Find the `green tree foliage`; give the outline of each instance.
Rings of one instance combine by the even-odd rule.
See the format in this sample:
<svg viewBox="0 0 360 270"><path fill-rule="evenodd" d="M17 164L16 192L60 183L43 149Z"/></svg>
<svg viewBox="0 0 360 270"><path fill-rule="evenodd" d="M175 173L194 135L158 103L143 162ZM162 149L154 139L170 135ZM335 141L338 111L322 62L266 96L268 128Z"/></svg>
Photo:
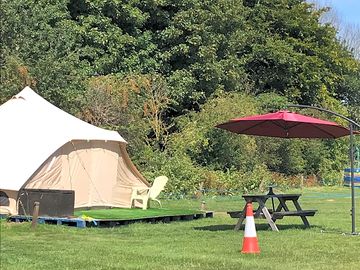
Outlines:
<svg viewBox="0 0 360 270"><path fill-rule="evenodd" d="M322 25L318 23L320 14L324 11L317 11L304 1L296 0L286 1L282 0L272 1L256 1L257 3L249 7L249 19L260 40L254 44L246 64L247 68L259 91L275 91L286 96L292 101L296 101L305 104L321 104L325 101L320 93L324 88L329 96L336 96L338 92L338 85L344 81L342 74L351 73L354 69L354 61L349 52L342 48L340 43L336 39L335 29L329 25Z"/></svg>
<svg viewBox="0 0 360 270"><path fill-rule="evenodd" d="M180 105L179 110L198 108L199 102L201 103L217 90L222 89L226 91L239 91L243 84L247 82L247 77L244 72L243 63L237 55L242 48L249 39L245 34L247 27L245 27L244 8L239 1L168 1L168 9L171 2L177 12L171 17L166 27L158 33L159 45L159 56L163 64L163 70L169 77L170 86L174 89L174 99L178 101Z"/></svg>
<svg viewBox="0 0 360 270"><path fill-rule="evenodd" d="M114 76L112 75L92 77L88 79L84 99L84 104L80 113L79 117L92 124L106 128L118 130L130 144L130 149L136 157L146 145L150 145L155 149L163 149L167 143L168 127L163 118L165 110L171 102L166 84L164 78L156 74L150 75L132 75L125 76Z"/></svg>
<svg viewBox="0 0 360 270"><path fill-rule="evenodd" d="M14 95L24 88L25 86L29 86L33 87L37 84L35 80L29 73L28 67L23 64L21 60L16 57L12 56L5 56L3 60L3 64L1 67L1 81L2 89L0 97L0 102L1 104L9 99Z"/></svg>
<svg viewBox="0 0 360 270"><path fill-rule="evenodd" d="M71 19L76 25L75 29L78 39L80 58L86 61L91 68L92 72L102 75L113 73L120 73L125 74L129 72L153 72L156 68L158 64L154 58L154 54L156 47L152 40L152 32L146 29L145 25L150 16L138 7L141 2L136 0L128 1L99 1L77 0L71 0L68 4L68 9Z"/></svg>
<svg viewBox="0 0 360 270"><path fill-rule="evenodd" d="M182 132L171 137L171 149L182 154L186 154L198 165L224 171L228 168L234 168L238 170L251 170L256 162L254 163L256 146L254 138L246 137L240 137L234 134L215 128L215 125L229 120L228 119L251 114L255 114L256 108L252 98L242 94L231 93L233 94L220 94L220 96L209 99L207 103L201 108L201 112L188 115L183 119L181 119Z"/></svg>
<svg viewBox="0 0 360 270"><path fill-rule="evenodd" d="M319 24L319 18L327 9L317 10L304 0L126 0L25 0L3 0L0 8L1 54L1 83L0 102L4 102L27 84L51 102L93 124L119 131L129 142L129 150L134 160L144 174L150 178L161 172L170 176L169 191L190 192L202 185L211 188L227 190L233 187L249 190L275 181L284 183L285 175L289 180L298 175L315 175L327 183L334 183L347 161L347 138L333 142L293 140L289 141L266 138L254 138L232 134L213 128L216 124L226 121L230 118L282 109L290 102L317 105L352 117L359 122L360 86L360 64L336 37L336 30L329 24ZM316 117L327 118L322 114L308 111Z"/></svg>
<svg viewBox="0 0 360 270"><path fill-rule="evenodd" d="M347 103L349 108L351 118L355 120L358 123L360 123L360 68L360 61L358 64L358 69L354 72L345 76L344 82L340 87L340 97L346 105Z"/></svg>
<svg viewBox="0 0 360 270"><path fill-rule="evenodd" d="M39 91L45 98L69 111L76 111L77 98L82 89L81 80L88 74L86 63L82 62L77 52L78 47L76 43L77 36L74 30L75 23L70 19L66 5L68 1L18 1L2 1L1 8L1 22L2 50L3 62L1 67L3 73L12 68L12 59L17 59L26 70L28 74L32 79L31 86ZM22 86L19 82L14 88L18 89Z"/></svg>

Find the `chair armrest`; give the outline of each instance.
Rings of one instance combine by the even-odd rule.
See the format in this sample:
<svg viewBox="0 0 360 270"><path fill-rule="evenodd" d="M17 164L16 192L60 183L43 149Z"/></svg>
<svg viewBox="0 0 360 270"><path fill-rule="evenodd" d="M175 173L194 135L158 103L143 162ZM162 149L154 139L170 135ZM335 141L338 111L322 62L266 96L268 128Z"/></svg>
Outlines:
<svg viewBox="0 0 360 270"><path fill-rule="evenodd" d="M151 188L137 187L132 187L132 193L135 195L143 195L148 193L150 189Z"/></svg>
<svg viewBox="0 0 360 270"><path fill-rule="evenodd" d="M150 190L150 188L142 187L132 187L133 190L143 191L148 190Z"/></svg>

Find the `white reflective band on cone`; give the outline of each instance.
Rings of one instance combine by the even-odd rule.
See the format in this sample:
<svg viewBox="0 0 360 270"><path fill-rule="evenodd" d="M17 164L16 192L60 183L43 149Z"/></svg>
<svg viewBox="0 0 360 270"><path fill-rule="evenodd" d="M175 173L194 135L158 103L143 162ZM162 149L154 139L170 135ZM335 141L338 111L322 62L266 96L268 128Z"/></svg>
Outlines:
<svg viewBox="0 0 360 270"><path fill-rule="evenodd" d="M257 236L256 233L254 218L253 216L247 216L246 219L245 230L244 237L255 237Z"/></svg>

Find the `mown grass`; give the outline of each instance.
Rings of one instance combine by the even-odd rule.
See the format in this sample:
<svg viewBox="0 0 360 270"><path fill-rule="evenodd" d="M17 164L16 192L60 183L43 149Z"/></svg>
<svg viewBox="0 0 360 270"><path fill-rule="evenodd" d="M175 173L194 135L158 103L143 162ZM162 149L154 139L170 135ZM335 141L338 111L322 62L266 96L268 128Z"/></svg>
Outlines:
<svg viewBox="0 0 360 270"><path fill-rule="evenodd" d="M256 220L258 238L261 251L260 255L243 254L239 252L242 246L243 231L232 231L236 220L227 216L225 211L242 208L243 202L240 197L205 197L207 209L215 211L215 218L163 224L138 223L123 227L104 229L94 228L80 229L63 226L39 225L35 231L31 231L29 222L21 224L1 222L1 269L183 269L359 269L360 237L344 234L351 231L350 202L350 191L346 188L315 188L302 190L301 204L304 209L318 209L317 215L309 218L312 227L305 230L299 217L289 217L277 221L280 232L271 232L263 220ZM162 201L165 209L199 209L200 200ZM357 225L360 226L359 196L360 190L357 190Z"/></svg>

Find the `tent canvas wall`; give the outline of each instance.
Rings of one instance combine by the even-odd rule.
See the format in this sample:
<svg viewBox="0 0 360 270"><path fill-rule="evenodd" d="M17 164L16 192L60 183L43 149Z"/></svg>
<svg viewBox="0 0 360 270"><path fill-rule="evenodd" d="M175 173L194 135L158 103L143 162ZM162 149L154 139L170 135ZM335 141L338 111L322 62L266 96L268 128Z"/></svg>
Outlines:
<svg viewBox="0 0 360 270"><path fill-rule="evenodd" d="M149 184L138 171L131 161L126 150L126 141L116 132L99 128L89 124L61 110L45 100L28 87L0 106L0 121L1 125L0 142L0 189L3 203L0 207L0 211L16 214L18 209L17 200L19 193L24 189L50 189L75 190L75 208L99 206L123 207L128 208L132 206L130 200L132 187L149 187Z"/></svg>

